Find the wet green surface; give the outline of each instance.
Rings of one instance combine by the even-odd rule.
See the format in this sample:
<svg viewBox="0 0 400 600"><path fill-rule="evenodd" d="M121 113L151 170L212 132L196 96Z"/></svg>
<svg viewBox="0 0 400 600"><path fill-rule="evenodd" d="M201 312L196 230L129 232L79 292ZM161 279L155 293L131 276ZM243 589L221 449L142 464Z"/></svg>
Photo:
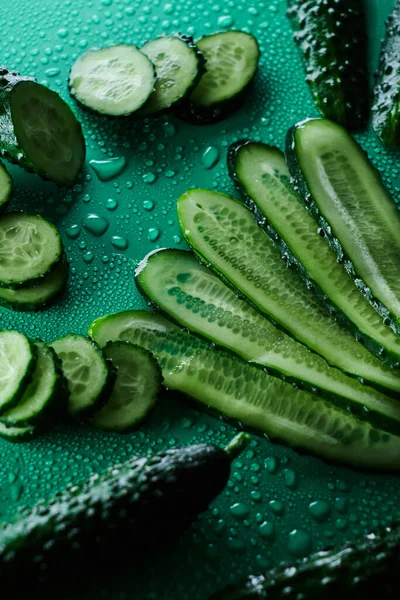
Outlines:
<svg viewBox="0 0 400 600"><path fill-rule="evenodd" d="M232 26L250 31L259 39L262 55L257 81L243 109L218 125L199 128L165 116L151 121L111 120L93 115L72 104L83 123L89 154L83 175L72 190L61 190L11 166L16 191L12 207L40 213L60 226L73 273L63 301L41 315L20 315L0 308L1 328L14 328L48 341L68 332L84 332L94 318L110 311L144 307L133 282L134 266L148 251L162 246L185 248L177 222L175 200L192 185L233 193L225 164L227 146L232 141L247 136L283 147L286 131L294 122L317 114L303 76L301 63L285 13L286 1L232 2L214 0L140 3L129 0L2 0L0 8L0 61L28 75L34 75L68 100L67 73L76 56L90 47L123 42L140 44L157 35L179 31L196 36ZM103 598L114 600L121 598L203 600L218 587L241 576L336 542L351 538L372 527L400 516L398 476L369 474L331 465L255 436L250 448L235 465L229 488L172 549L142 566L105 583L101 577L91 593L77 591L74 599ZM65 427L28 444L16 446L0 441L0 515L5 521L20 506L30 504L101 468L137 453L198 441L227 442L237 427L195 410L185 402L166 395L148 421L138 431L125 436L101 433L82 426ZM385 181L396 196L400 192L399 155L385 151L371 130L358 136L384 174ZM370 0L371 67L376 68L384 21L393 4L391 0ZM103 168L102 181L89 164L91 160L102 161L112 158L125 158Z"/></svg>

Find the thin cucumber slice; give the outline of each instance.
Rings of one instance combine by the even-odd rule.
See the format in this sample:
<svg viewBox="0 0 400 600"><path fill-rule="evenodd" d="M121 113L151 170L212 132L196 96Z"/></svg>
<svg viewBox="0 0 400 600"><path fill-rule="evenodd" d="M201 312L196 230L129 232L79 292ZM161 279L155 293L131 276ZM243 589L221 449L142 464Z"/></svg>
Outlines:
<svg viewBox="0 0 400 600"><path fill-rule="evenodd" d="M6 214L0 217L0 287L18 288L22 286L31 285L37 282L47 274L57 265L63 254L63 248L60 235L57 228L39 215L30 215L16 212Z"/></svg>
<svg viewBox="0 0 400 600"><path fill-rule="evenodd" d="M154 89L156 79L154 67L149 58L133 45L116 45L96 50L90 50L78 58L71 69L69 82L71 94L84 106L99 113L114 116L126 116L136 111L147 101Z"/></svg>
<svg viewBox="0 0 400 600"><path fill-rule="evenodd" d="M0 419L2 423L9 427L25 427L36 424L41 421L48 413L59 392L62 381L62 373L57 356L52 348L39 341L35 341L35 345L37 350L37 359L35 368L31 381L26 389L24 394L16 406L1 415Z"/></svg>
<svg viewBox="0 0 400 600"><path fill-rule="evenodd" d="M303 195L307 197L312 212L319 222L329 243L366 298L398 335L400 335L400 212L384 187L378 172L369 161L367 155L343 128L329 121L321 119L312 119L298 124L289 132L287 143L288 163L292 174Z"/></svg>
<svg viewBox="0 0 400 600"><path fill-rule="evenodd" d="M110 340L130 341L151 351L157 359L161 367L165 386L171 390L178 390L240 422L245 426L252 427L298 448L304 448L326 458L368 468L395 469L400 468L400 438L373 428L369 424L357 420L354 416L307 392L297 389L290 384L267 374L261 369L225 352L216 350L194 336L175 329L170 330L168 323L159 316L141 311L127 311L98 319L91 324L89 332L102 346Z"/></svg>
<svg viewBox="0 0 400 600"><path fill-rule="evenodd" d="M204 65L205 61L201 53L193 42L192 38L187 37L165 36L152 40L144 45L141 50L150 60L154 64L157 75L154 91L140 110L140 114L144 116L157 114L175 105L190 93L199 81L205 70Z"/></svg>
<svg viewBox="0 0 400 600"><path fill-rule="evenodd" d="M298 273L287 265L262 229L257 224L251 212L241 203L228 196L210 190L189 190L178 200L178 217L184 237L203 261L207 263L259 311L288 332L296 339L324 357L331 366L337 367L349 374L396 392L400 393L400 373L391 369L369 353L353 336L325 311L314 292L305 285Z"/></svg>
<svg viewBox="0 0 400 600"><path fill-rule="evenodd" d="M4 212L8 206L9 202L12 192L13 186L11 177L8 172L5 166L0 162L0 213ZM0 119L1 122L1 116Z"/></svg>
<svg viewBox="0 0 400 600"><path fill-rule="evenodd" d="M352 278L341 263L337 262L336 255L321 235L318 224L307 209L304 200L296 192L290 183L290 174L283 153L276 148L259 143L246 142L233 145L229 159L231 174L243 194L247 204L254 214L258 222L284 257L297 269L306 283L313 286L318 296L330 312L334 312L338 318L369 351L382 360L394 366L400 365L400 339L383 323L381 318L367 300L357 289Z"/></svg>
<svg viewBox="0 0 400 600"><path fill-rule="evenodd" d="M79 416L93 412L103 405L109 395L115 380L115 372L110 362L106 360L97 344L83 335L71 334L54 341L51 345L61 360L63 373L68 383L69 392L68 413L72 416Z"/></svg>
<svg viewBox="0 0 400 600"><path fill-rule="evenodd" d="M217 121L239 107L242 102L246 92L256 73L260 54L257 40L250 34L240 31L228 31L205 36L196 41L196 45L206 60L206 71L199 83L191 95L190 100L185 111L180 111L179 116L199 124Z"/></svg>
<svg viewBox="0 0 400 600"><path fill-rule="evenodd" d="M44 276L42 280L34 285L20 288L15 290L8 288L0 287L0 305L18 311L34 311L46 308L62 294L66 286L68 278L69 266L67 261L63 258L59 263L51 272Z"/></svg>
<svg viewBox="0 0 400 600"><path fill-rule="evenodd" d="M200 265L192 253L178 250L161 250L149 254L138 266L135 279L139 289L151 303L180 325L218 345L226 348L246 360L266 367L276 376L294 383L301 388L315 392L377 427L395 434L400 434L400 403L345 375L339 370L328 366L323 358L315 354L279 330L240 298L206 267Z"/></svg>
<svg viewBox="0 0 400 600"><path fill-rule="evenodd" d="M32 77L24 77L13 71L0 66L0 128L1 132L0 147L2 156L24 168L60 185L70 185L76 180L85 160L86 148L81 126L69 106L58 94L39 84Z"/></svg>
<svg viewBox="0 0 400 600"><path fill-rule="evenodd" d="M36 362L36 349L26 336L15 331L0 331L0 412L3 412L18 402L23 395L32 377Z"/></svg>
<svg viewBox="0 0 400 600"><path fill-rule="evenodd" d="M11 442L15 443L28 441L33 438L37 432L37 428L33 426L21 427L9 427L4 424L0 422L0 436L5 439Z"/></svg>
<svg viewBox="0 0 400 600"><path fill-rule="evenodd" d="M110 397L104 406L94 415L93 424L97 427L109 431L126 431L136 426L147 416L154 406L161 388L162 380L161 370L157 362L150 352L130 343L120 341L108 343L103 349L104 356L109 359L117 370L117 376Z"/></svg>

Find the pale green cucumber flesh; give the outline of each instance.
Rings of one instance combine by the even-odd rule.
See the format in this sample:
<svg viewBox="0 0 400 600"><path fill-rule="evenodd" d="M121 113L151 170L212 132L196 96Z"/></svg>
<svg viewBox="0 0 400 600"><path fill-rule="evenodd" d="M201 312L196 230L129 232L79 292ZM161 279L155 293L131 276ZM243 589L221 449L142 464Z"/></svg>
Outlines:
<svg viewBox="0 0 400 600"><path fill-rule="evenodd" d="M4 438L9 441L16 442L23 442L33 439L34 434L36 433L36 429L34 426L20 427L9 427L4 424L0 422L0 436Z"/></svg>
<svg viewBox="0 0 400 600"><path fill-rule="evenodd" d="M13 405L16 404L23 395L31 379L36 362L36 350L30 341L22 334L15 331L0 331L0 411L3 412Z"/></svg>
<svg viewBox="0 0 400 600"><path fill-rule="evenodd" d="M400 360L400 340L382 320L378 313L356 287L353 279L346 271L343 264L338 263L336 255L324 238L316 221L306 208L304 201L296 192L290 184L290 174L283 153L276 148L257 143L246 143L236 150L232 169L234 177L241 187L250 209L256 207L255 215L259 223L279 248L281 253L288 254L294 265L299 269L303 279L319 287L316 291L325 304L338 310L338 317L343 316L345 324L370 351L380 358L384 355L391 364L398 365ZM279 239L275 240L275 233Z"/></svg>
<svg viewBox="0 0 400 600"><path fill-rule="evenodd" d="M0 162L0 213L4 211L7 207L12 191L13 186L11 177L10 176L4 165Z"/></svg>
<svg viewBox="0 0 400 600"><path fill-rule="evenodd" d="M324 310L314 292L307 287L297 272L286 264L263 230L259 227L250 211L241 203L226 195L211 191L198 189L187 192L178 200L178 216L183 234L196 253L257 309L283 328L299 341L324 357L331 366L337 367L347 373L396 392L400 392L400 373L386 366L371 354L344 328Z"/></svg>
<svg viewBox="0 0 400 600"><path fill-rule="evenodd" d="M160 309L174 321L214 343L235 353L245 360L267 367L272 374L296 383L299 387L319 394L376 426L393 433L400 434L400 402L388 397L329 366L324 359L279 330L244 301L238 298L235 293L208 269L200 265L192 253L178 250L161 250L149 254L139 265L136 272L136 282L139 289L148 299L152 305Z"/></svg>
<svg viewBox="0 0 400 600"><path fill-rule="evenodd" d="M129 311L97 319L92 324L88 331L101 346L112 340L129 341L150 350L158 361L161 367L165 385L169 390L178 390L240 422L246 426L254 428L294 446L306 449L327 458L369 468L396 469L400 468L400 438L381 431L307 392L297 389L290 384L269 375L259 368L244 362L228 353L216 350L194 336L170 327L160 316L140 311Z"/></svg>

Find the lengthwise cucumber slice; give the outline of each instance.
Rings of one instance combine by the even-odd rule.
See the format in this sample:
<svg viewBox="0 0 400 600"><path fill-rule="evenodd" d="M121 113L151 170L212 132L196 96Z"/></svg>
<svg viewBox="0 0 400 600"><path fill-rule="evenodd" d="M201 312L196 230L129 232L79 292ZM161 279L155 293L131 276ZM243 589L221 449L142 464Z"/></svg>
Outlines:
<svg viewBox="0 0 400 600"><path fill-rule="evenodd" d="M400 438L376 429L310 393L297 389L290 384L267 374L256 366L248 364L228 353L216 350L194 336L178 330L158 315L141 311L128 311L103 317L90 324L89 332L102 346L110 340L130 341L151 351L157 359L161 367L165 385L168 389L182 392L240 422L296 447L304 448L327 458L369 468L396 469L400 468Z"/></svg>
<svg viewBox="0 0 400 600"><path fill-rule="evenodd" d="M0 219L0 287L18 288L27 285L32 285L49 273L58 263L62 256L63 252L61 237L56 227L38 215L30 215L16 212L3 215Z"/></svg>
<svg viewBox="0 0 400 600"><path fill-rule="evenodd" d="M103 349L104 356L109 359L117 370L117 376L110 396L105 405L94 415L93 424L97 427L109 431L126 431L139 424L148 414L154 406L161 388L162 378L160 367L150 352L144 349L127 342L118 341L108 343Z"/></svg>
<svg viewBox="0 0 400 600"><path fill-rule="evenodd" d="M12 180L5 166L0 162L0 213L4 212L8 205L12 192L13 185ZM1 122L1 115L0 120Z"/></svg>
<svg viewBox="0 0 400 600"><path fill-rule="evenodd" d="M208 264L258 310L287 331L296 339L324 357L331 366L337 367L347 373L396 392L400 393L400 373L386 366L372 355L353 338L351 334L326 312L313 291L308 289L298 273L287 265L262 229L258 226L251 212L241 203L226 195L211 191L198 189L189 191L178 200L178 217L184 237L202 260Z"/></svg>
<svg viewBox="0 0 400 600"><path fill-rule="evenodd" d="M241 31L228 31L205 36L196 41L196 45L206 60L206 71L199 83L191 95L186 111L180 112L179 116L199 124L216 121L224 117L233 110L239 107L244 96L256 73L260 54L257 40L251 35Z"/></svg>
<svg viewBox="0 0 400 600"><path fill-rule="evenodd" d="M176 322L214 343L230 350L244 359L266 367L276 376L293 382L301 388L319 394L374 425L392 433L400 434L400 403L372 389L345 375L339 370L328 366L323 358L313 353L279 330L240 298L206 267L200 265L192 253L178 250L161 250L149 254L138 267L135 280L139 290L157 307Z"/></svg>
<svg viewBox="0 0 400 600"><path fill-rule="evenodd" d="M15 331L0 331L0 412L4 412L10 407L18 402L23 395L32 377L36 362L36 349L26 336Z"/></svg>
<svg viewBox="0 0 400 600"><path fill-rule="evenodd" d="M21 76L17 73L0 66L0 147L1 155L20 166L60 185L70 185L74 182L84 163L86 151L81 125L66 102L56 93L37 83L34 78Z"/></svg>
<svg viewBox="0 0 400 600"><path fill-rule="evenodd" d="M34 311L46 308L61 295L65 288L68 278L69 266L67 261L64 257L59 263L51 272L44 276L40 282L33 285L15 289L0 287L0 305L18 311Z"/></svg>
<svg viewBox="0 0 400 600"><path fill-rule="evenodd" d="M149 58L133 45L116 45L96 50L90 50L78 58L71 69L69 82L71 94L84 106L99 113L114 116L126 116L136 111L147 101L154 89L156 79L154 67Z"/></svg>
<svg viewBox="0 0 400 600"><path fill-rule="evenodd" d="M337 262L336 255L321 235L318 224L306 208L304 200L295 192L290 182L290 174L283 153L276 148L259 143L243 142L232 146L229 155L230 170L233 178L238 185L248 206L253 212L258 222L285 259L289 260L298 271L306 283L312 285L317 294L329 311L334 313L338 318L369 351L382 360L394 366L400 365L400 339L382 321L381 317L357 289L352 278L346 271L343 265Z"/></svg>
<svg viewBox="0 0 400 600"><path fill-rule="evenodd" d="M58 358L53 349L45 345L43 342L35 341L35 345L37 350L37 359L35 369L33 373L31 381L26 389L24 394L16 406L1 415L0 421L8 427L25 427L36 424L42 420L56 400L61 388L62 380L62 373Z"/></svg>
<svg viewBox="0 0 400 600"><path fill-rule="evenodd" d="M69 394L68 412L72 416L76 416L91 413L103 405L109 395L115 380L115 372L110 362L106 360L97 344L92 340L80 335L71 334L54 341L51 345L61 360L63 373L68 382Z"/></svg>
<svg viewBox="0 0 400 600"><path fill-rule="evenodd" d="M287 145L288 165L297 185L309 202L311 211L317 219L329 243L345 266L357 286L373 306L398 335L400 335L400 212L384 187L378 172L369 161L367 155L343 128L329 121L321 119L310 119L296 125L288 134Z"/></svg>
<svg viewBox="0 0 400 600"><path fill-rule="evenodd" d="M152 40L144 45L141 50L155 66L157 77L154 90L145 104L140 110L140 115L146 116L159 113L171 107L188 95L197 84L205 70L204 65L205 61L201 53L193 42L192 38L187 37L165 36Z"/></svg>

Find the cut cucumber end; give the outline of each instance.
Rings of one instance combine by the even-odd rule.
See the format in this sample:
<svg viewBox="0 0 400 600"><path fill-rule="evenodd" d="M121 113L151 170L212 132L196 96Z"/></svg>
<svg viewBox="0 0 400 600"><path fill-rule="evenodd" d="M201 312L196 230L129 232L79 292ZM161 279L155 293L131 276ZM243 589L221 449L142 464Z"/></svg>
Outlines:
<svg viewBox="0 0 400 600"><path fill-rule="evenodd" d="M17 403L24 393L31 379L36 363L37 356L35 347L26 336L15 331L0 331L0 411L5 411L11 406Z"/></svg>
<svg viewBox="0 0 400 600"><path fill-rule="evenodd" d="M10 97L11 115L17 140L23 152L37 174L60 185L70 185L74 182L84 163L86 152L86 148L81 126L68 104L56 93L33 81L21 81L13 87Z"/></svg>
<svg viewBox="0 0 400 600"><path fill-rule="evenodd" d="M8 172L5 166L0 162L0 213L4 212L7 207L12 193L13 185L11 177Z"/></svg>
<svg viewBox="0 0 400 600"><path fill-rule="evenodd" d="M0 436L9 441L16 443L21 442L25 442L33 439L37 431L37 428L33 426L21 427L9 427L2 423L0 423Z"/></svg>

